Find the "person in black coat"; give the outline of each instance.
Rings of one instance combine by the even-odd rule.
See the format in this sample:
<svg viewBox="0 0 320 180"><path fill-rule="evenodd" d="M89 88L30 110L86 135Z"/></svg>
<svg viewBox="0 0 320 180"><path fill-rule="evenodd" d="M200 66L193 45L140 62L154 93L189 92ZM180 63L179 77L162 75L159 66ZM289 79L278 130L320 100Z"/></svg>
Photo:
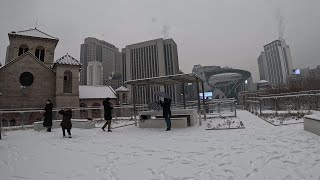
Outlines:
<svg viewBox="0 0 320 180"><path fill-rule="evenodd" d="M72 125L71 121L72 115L72 110L68 108L67 108L63 110L58 111L60 112L58 113L64 116L63 117L62 121L60 125L62 128L63 135L64 139L66 137L65 134L65 130L67 130L69 137L69 138L73 138L71 136L71 131Z"/></svg>
<svg viewBox="0 0 320 180"><path fill-rule="evenodd" d="M48 101L47 99L46 104L44 111L45 109L45 113L43 114L44 118L43 126L47 128L47 132L51 132L52 122L52 113L53 105L51 101L49 99Z"/></svg>
<svg viewBox="0 0 320 180"><path fill-rule="evenodd" d="M106 98L103 102L104 110L104 117L106 121L107 122L103 125L102 129L104 132L107 125L108 127L108 132L112 132L111 129L112 112L113 106L111 102L110 104L110 98Z"/></svg>
<svg viewBox="0 0 320 180"><path fill-rule="evenodd" d="M171 105L171 99L165 98L164 97L164 102L160 101L160 105L162 106L163 110L163 119L164 117L167 125L167 127L166 131L170 131L171 129L171 111L170 107Z"/></svg>

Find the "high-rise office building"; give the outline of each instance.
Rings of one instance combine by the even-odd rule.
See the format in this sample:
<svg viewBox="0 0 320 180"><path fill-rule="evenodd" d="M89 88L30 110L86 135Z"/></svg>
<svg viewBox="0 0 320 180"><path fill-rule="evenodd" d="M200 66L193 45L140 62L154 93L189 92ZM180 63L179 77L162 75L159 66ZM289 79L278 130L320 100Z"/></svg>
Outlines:
<svg viewBox="0 0 320 180"><path fill-rule="evenodd" d="M111 44L105 41L90 37L89 37L84 40L84 44L81 44L81 48L80 61L83 65L82 69L80 73L80 81L82 85L87 85L88 83L88 78L87 80L88 74L87 67L89 62L93 61L97 61L102 63L103 70L102 75L103 73L102 84L100 85L106 85L106 80L110 77L111 77L114 72L120 71L120 67L121 55L118 48ZM100 72L97 71L92 73L99 73L100 75ZM93 75L96 77L100 76L97 74L98 75Z"/></svg>
<svg viewBox="0 0 320 180"><path fill-rule="evenodd" d="M103 69L102 62L96 61L89 61L87 67L87 84L85 85L95 86L102 85L103 83Z"/></svg>
<svg viewBox="0 0 320 180"><path fill-rule="evenodd" d="M283 39L279 39L281 40L276 40L264 46L264 52L262 52L258 59L260 78L262 80L267 80L272 86L287 85L289 80L289 77L293 69L293 67L290 49L289 47Z"/></svg>
<svg viewBox="0 0 320 180"><path fill-rule="evenodd" d="M154 77L164 76L176 74L179 74L179 66L178 57L177 46L173 39L164 39L160 38L162 39L157 39L139 43L126 46L122 51L122 55L123 57L122 61L123 79L124 81ZM160 98L155 96L153 94L154 91L164 91L171 96L173 102L177 102L180 98L180 88L176 85L169 85L171 86L159 87L142 87L137 90L135 96L138 103L143 104L147 104L154 101ZM131 89L130 85L128 88Z"/></svg>
<svg viewBox="0 0 320 180"><path fill-rule="evenodd" d="M259 70L260 80L265 80L269 79L268 76L268 71L266 61L266 54L263 50L258 58L258 62Z"/></svg>

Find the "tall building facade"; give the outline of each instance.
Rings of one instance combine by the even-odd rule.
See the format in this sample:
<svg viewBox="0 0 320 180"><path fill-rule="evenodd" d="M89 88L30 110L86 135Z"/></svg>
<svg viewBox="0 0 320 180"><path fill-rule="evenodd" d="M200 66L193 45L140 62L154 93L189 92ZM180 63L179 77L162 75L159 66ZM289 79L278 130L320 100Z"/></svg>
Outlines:
<svg viewBox="0 0 320 180"><path fill-rule="evenodd" d="M260 76L261 80L265 80L269 81L272 86L274 86L287 85L289 81L289 77L293 69L293 65L292 60L290 49L289 47L283 39L279 39L281 40L276 40L264 46L264 52L262 52L258 59L259 69Z"/></svg>
<svg viewBox="0 0 320 180"><path fill-rule="evenodd" d="M85 85L95 86L102 85L103 83L103 67L102 62L96 61L89 61L87 67L87 84Z"/></svg>
<svg viewBox="0 0 320 180"><path fill-rule="evenodd" d="M266 61L266 54L263 50L258 58L258 62L259 70L260 80L265 80L269 79L267 66Z"/></svg>
<svg viewBox="0 0 320 180"><path fill-rule="evenodd" d="M177 46L173 39L164 39L160 38L162 39L157 39L139 43L126 46L122 51L122 61L123 79L124 81L154 77L164 76L176 74L179 74L179 67ZM173 102L177 102L180 98L180 88L176 85L169 85L171 86L159 87L161 86L149 87L140 87L131 97L135 96L138 103L143 104L148 104L154 101L159 100L159 97L154 96L152 92L159 91L164 91L171 96ZM130 89L132 94L132 87L127 87Z"/></svg>
<svg viewBox="0 0 320 180"><path fill-rule="evenodd" d="M105 41L97 39L92 37L89 37L84 40L84 44L81 44L80 61L83 65L82 72L81 70L80 77L80 81L82 85L88 85L88 72L87 68L88 66L88 62L94 61L101 62L102 64L103 69L102 76L103 76L101 85L106 85L106 80L110 77L111 77L114 72L120 71L121 55L118 48L111 44ZM93 76L100 76L97 74ZM100 73L98 72L92 72L95 73Z"/></svg>

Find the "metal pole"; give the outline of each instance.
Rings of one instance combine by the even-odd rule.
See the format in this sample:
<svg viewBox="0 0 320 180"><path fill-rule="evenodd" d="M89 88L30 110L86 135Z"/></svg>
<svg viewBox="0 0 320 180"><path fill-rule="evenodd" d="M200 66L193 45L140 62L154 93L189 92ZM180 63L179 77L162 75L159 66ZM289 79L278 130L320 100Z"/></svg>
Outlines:
<svg viewBox="0 0 320 180"><path fill-rule="evenodd" d="M308 114L310 114L311 108L311 96L309 94L308 103L309 107L308 108Z"/></svg>
<svg viewBox="0 0 320 180"><path fill-rule="evenodd" d="M253 114L257 115L257 110L258 112L257 107L258 109L258 103L255 102L254 105L255 103L255 113Z"/></svg>
<svg viewBox="0 0 320 180"><path fill-rule="evenodd" d="M297 96L296 95L297 101L297 113L299 116L300 106L299 97Z"/></svg>
<svg viewBox="0 0 320 180"><path fill-rule="evenodd" d="M236 105L236 101L234 101L234 116L237 117L237 112Z"/></svg>
<svg viewBox="0 0 320 180"><path fill-rule="evenodd" d="M136 111L136 99L135 94L136 90L134 85L132 85L133 95L133 117L134 115L135 126L137 126Z"/></svg>
<svg viewBox="0 0 320 180"><path fill-rule="evenodd" d="M260 117L262 114L262 99L259 99L260 109Z"/></svg>
<svg viewBox="0 0 320 180"><path fill-rule="evenodd" d="M19 113L20 115L22 125L22 129L24 129L24 122L23 113Z"/></svg>
<svg viewBox="0 0 320 180"><path fill-rule="evenodd" d="M200 94L199 87L199 82L198 78L196 78L197 90L198 105L198 111L199 121L199 125L200 127L202 123L201 120L201 110L200 103L200 99L199 92Z"/></svg>
<svg viewBox="0 0 320 180"><path fill-rule="evenodd" d="M277 98L275 98L275 99L275 109L277 115L278 113L277 100Z"/></svg>
<svg viewBox="0 0 320 180"><path fill-rule="evenodd" d="M204 111L203 110L204 114L204 121L206 121L206 112L205 99L204 93L205 89L204 91L204 84L202 80L201 83L202 87L202 91L203 95L202 93L203 97L202 95L203 105L203 109Z"/></svg>
<svg viewBox="0 0 320 180"><path fill-rule="evenodd" d="M144 89L146 89L146 92L147 96L146 97L149 111L151 109L150 106L150 100L151 92L150 94L151 89L150 91L150 86L148 86Z"/></svg>
<svg viewBox="0 0 320 180"><path fill-rule="evenodd" d="M183 103L184 109L186 109L186 105L185 94L185 83L182 83L183 99Z"/></svg>

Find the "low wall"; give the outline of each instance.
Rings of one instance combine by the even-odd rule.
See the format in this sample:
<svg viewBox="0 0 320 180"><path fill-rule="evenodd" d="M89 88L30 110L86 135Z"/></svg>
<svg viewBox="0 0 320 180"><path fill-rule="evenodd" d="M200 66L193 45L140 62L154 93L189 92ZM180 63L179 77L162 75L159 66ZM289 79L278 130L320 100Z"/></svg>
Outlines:
<svg viewBox="0 0 320 180"><path fill-rule="evenodd" d="M185 118L183 117L188 116L189 118L188 126L193 126L197 124L198 124L199 119L197 110L195 109L172 109L171 112L172 118ZM139 113L139 117L141 117L141 115L144 115L148 117L149 120L151 117L161 117L163 113L162 111L140 111ZM156 118L158 119L160 118Z"/></svg>
<svg viewBox="0 0 320 180"><path fill-rule="evenodd" d="M152 119L140 120L139 123L139 128L167 128L166 123L164 118L155 118L157 119ZM187 118L171 118L171 128L187 128Z"/></svg>
<svg viewBox="0 0 320 180"><path fill-rule="evenodd" d="M314 115L306 115L308 116L304 116L304 130L305 130L312 133L316 134L320 136L320 116Z"/></svg>

